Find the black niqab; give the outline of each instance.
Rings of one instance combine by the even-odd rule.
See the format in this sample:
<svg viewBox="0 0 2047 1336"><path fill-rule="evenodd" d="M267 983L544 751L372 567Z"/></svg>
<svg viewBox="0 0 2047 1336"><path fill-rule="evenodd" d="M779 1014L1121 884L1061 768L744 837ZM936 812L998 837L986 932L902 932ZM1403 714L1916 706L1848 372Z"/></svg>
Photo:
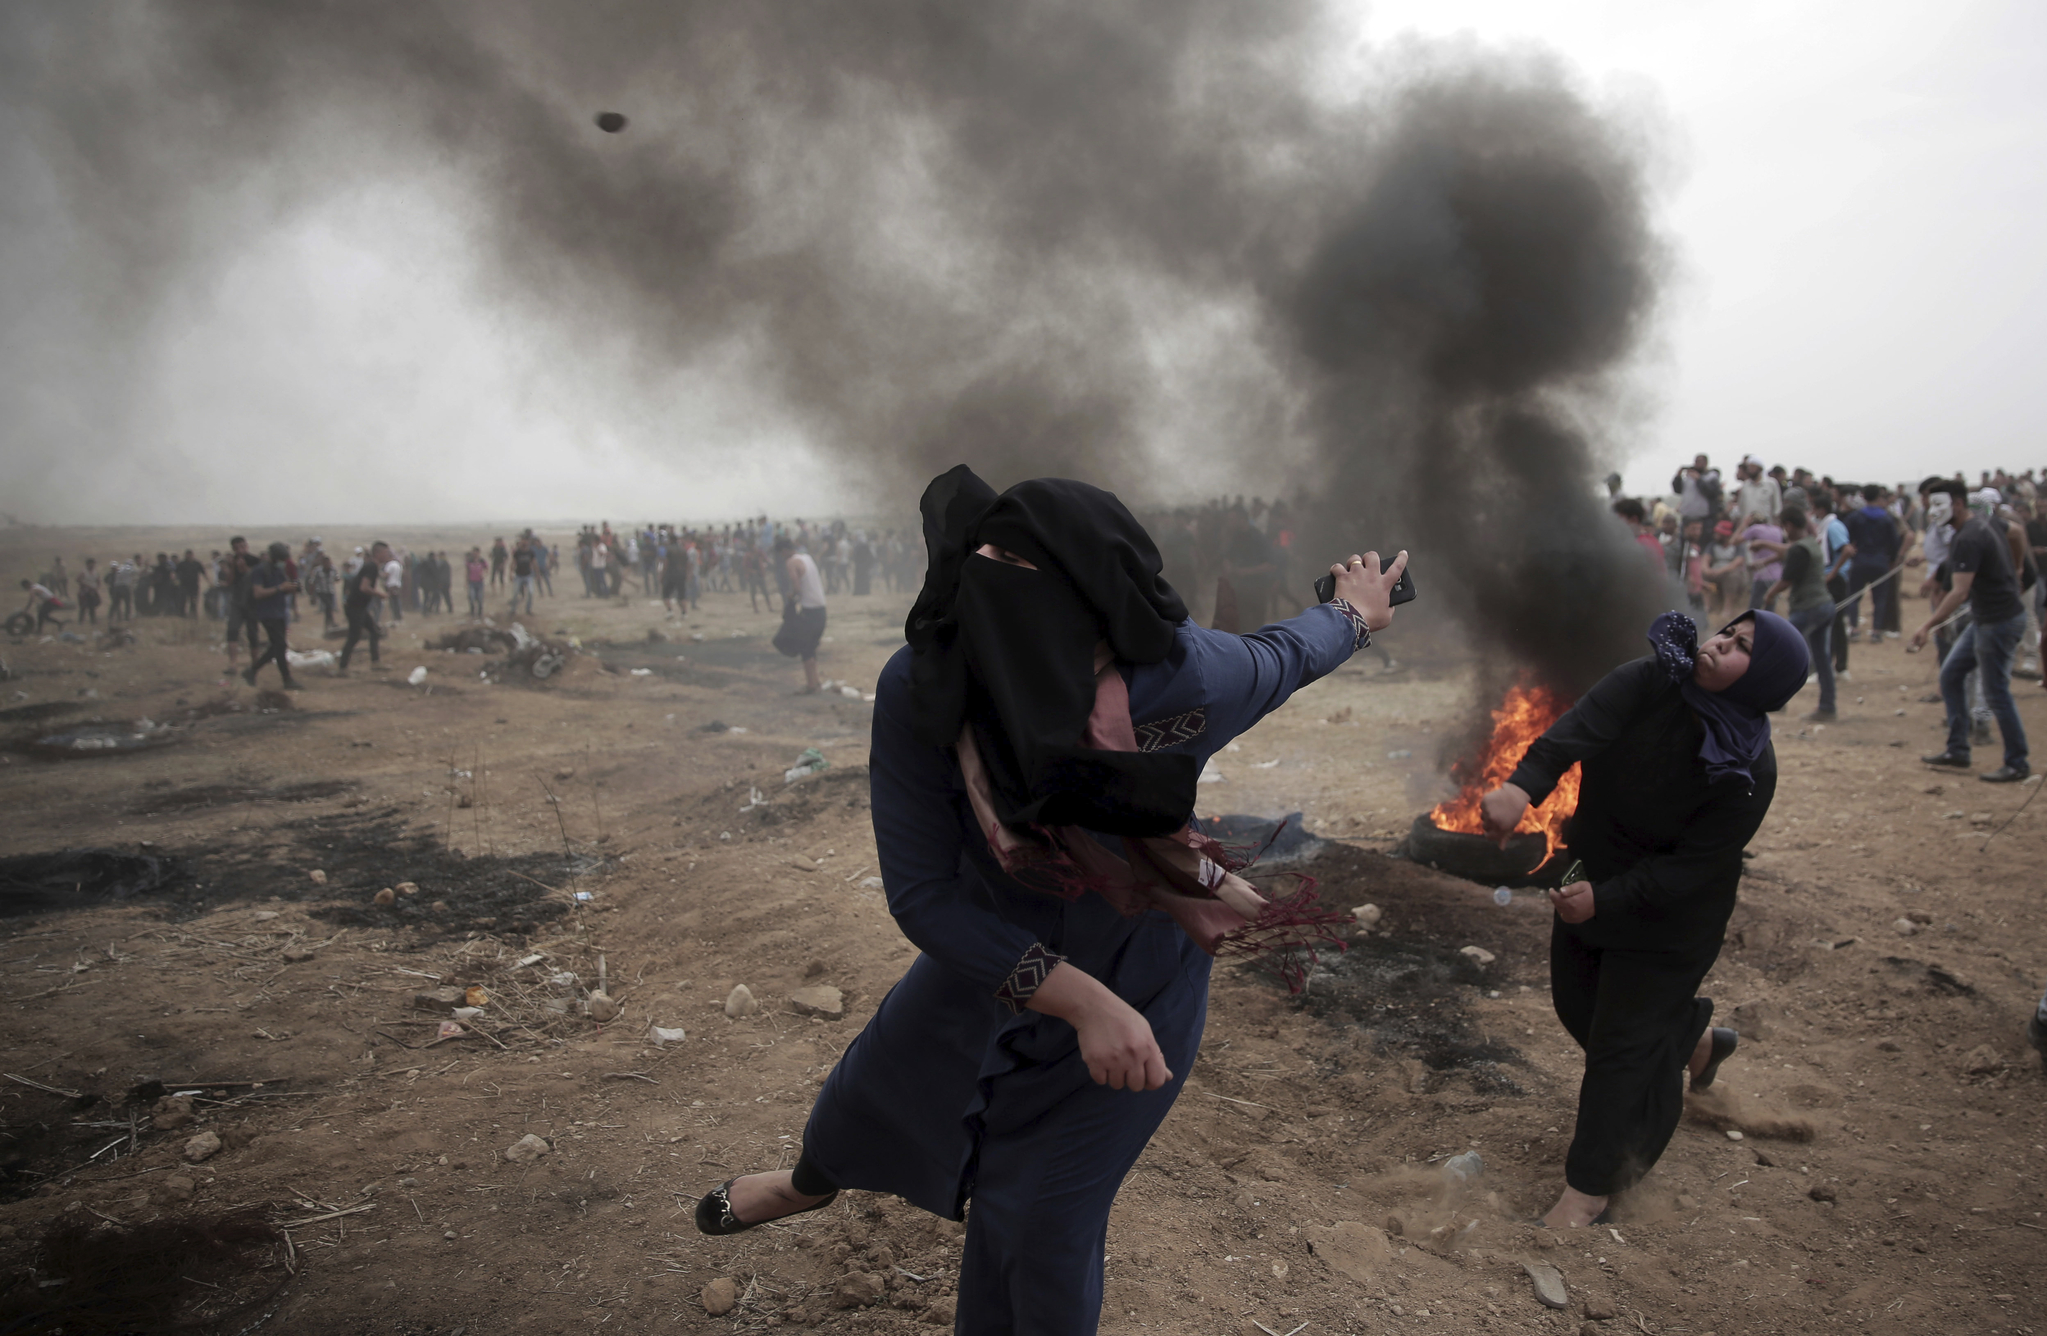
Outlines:
<svg viewBox="0 0 2047 1336"><path fill-rule="evenodd" d="M1100 750L1083 745L1095 698L1094 645L1105 640L1119 662L1154 663L1170 653L1177 624L1187 618L1186 606L1161 576L1162 561L1148 534L1113 494L1071 479L1031 479L998 496L963 465L932 481L921 502L929 559L926 582L905 625L912 652L912 726L927 745L952 746L969 725L989 774L998 817L1012 827L1073 825L1117 835L1162 836L1182 828L1191 816L1198 770L1192 757ZM974 555L988 542L1032 561L1035 571Z"/></svg>

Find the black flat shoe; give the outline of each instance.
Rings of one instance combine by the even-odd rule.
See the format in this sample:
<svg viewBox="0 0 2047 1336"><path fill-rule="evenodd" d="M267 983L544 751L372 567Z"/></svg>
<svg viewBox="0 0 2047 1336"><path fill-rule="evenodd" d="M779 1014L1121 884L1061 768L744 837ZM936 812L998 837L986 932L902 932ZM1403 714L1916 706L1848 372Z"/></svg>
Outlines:
<svg viewBox="0 0 2047 1336"><path fill-rule="evenodd" d="M701 1233L714 1236L731 1235L748 1230L769 1221L741 1222L733 1213L728 1192L734 1180L728 1180L700 1197L694 1218ZM819 1210L831 1204L839 1193L834 1191L812 1206L787 1213L792 1216ZM783 1219L787 1216L778 1216L771 1219Z"/></svg>
<svg viewBox="0 0 2047 1336"><path fill-rule="evenodd" d="M2023 782L2031 776L2029 768L2016 768L2006 765L1994 771L1979 773L1978 777L1983 783L2012 783Z"/></svg>
<svg viewBox="0 0 2047 1336"><path fill-rule="evenodd" d="M1922 757L1923 763L1933 766L1956 769L1971 769L1970 752L1957 752L1951 749L1937 754Z"/></svg>
<svg viewBox="0 0 2047 1336"><path fill-rule="evenodd" d="M1690 1082L1690 1090L1696 1092L1705 1090L1713 1084L1720 1066L1738 1048L1738 1032L1730 1028L1714 1027L1711 1031L1711 1049L1708 1063Z"/></svg>

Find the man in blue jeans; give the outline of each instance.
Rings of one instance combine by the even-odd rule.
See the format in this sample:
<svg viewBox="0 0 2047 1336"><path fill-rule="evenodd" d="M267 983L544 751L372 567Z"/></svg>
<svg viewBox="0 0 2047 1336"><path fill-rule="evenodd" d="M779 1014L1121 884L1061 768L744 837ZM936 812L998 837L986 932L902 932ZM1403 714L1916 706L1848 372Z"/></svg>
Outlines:
<svg viewBox="0 0 2047 1336"><path fill-rule="evenodd" d="M2011 670L2027 621L2005 534L1971 515L1969 493L1959 484L1948 484L1955 530L1950 551L1953 585L1924 625L1913 634L1910 645L1914 651L1924 646L1933 630L1968 600L1974 624L1958 638L1941 665L1940 682L1949 731L1947 749L1924 759L1930 765L1959 769L1970 769L1970 720L1966 696L1967 677L1981 664L1983 696L1997 721L2004 743L2004 763L1999 769L1978 775L1985 782L2008 783L2026 780L2030 772L2026 739L2010 691Z"/></svg>

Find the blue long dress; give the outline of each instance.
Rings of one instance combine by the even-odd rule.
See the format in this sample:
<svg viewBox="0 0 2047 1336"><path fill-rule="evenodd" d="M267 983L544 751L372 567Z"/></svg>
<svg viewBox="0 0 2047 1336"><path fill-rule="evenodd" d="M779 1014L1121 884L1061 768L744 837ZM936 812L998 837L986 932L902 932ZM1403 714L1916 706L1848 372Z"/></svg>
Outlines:
<svg viewBox="0 0 2047 1336"><path fill-rule="evenodd" d="M1107 1218L1120 1183L1173 1103L1196 1055L1204 1025L1210 960L1164 912L1125 917L1093 893L1070 902L1024 888L999 870L976 826L953 750L919 744L910 729L909 649L894 655L878 683L871 757L872 810L880 865L891 913L920 954L824 1083L805 1132L805 1155L841 1187L892 1193L946 1218L961 1219L973 1200L959 1280L956 1333L1079 1336L1098 1328ZM1323 605L1244 637L1181 623L1166 661L1124 669L1140 748L1178 750L1205 759L1285 701L1292 692L1343 664L1354 648L1354 626L1334 607ZM1069 1023L1006 1003L998 995L1026 991L1046 951L1092 974L1148 1019L1174 1080L1149 1093L1110 1089L1091 1080Z"/></svg>

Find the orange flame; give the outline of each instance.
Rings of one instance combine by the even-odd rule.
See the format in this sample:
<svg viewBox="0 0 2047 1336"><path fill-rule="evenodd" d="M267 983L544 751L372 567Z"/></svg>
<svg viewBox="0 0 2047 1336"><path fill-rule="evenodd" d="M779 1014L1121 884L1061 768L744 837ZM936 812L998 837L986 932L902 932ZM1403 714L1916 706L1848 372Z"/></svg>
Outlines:
<svg viewBox="0 0 2047 1336"><path fill-rule="evenodd" d="M1484 794L1508 781L1527 748L1571 705L1566 698L1543 686L1517 685L1509 690L1498 708L1492 711L1494 727L1487 744L1477 756L1458 762L1453 774L1463 783L1459 794L1430 811L1430 821L1445 831L1484 833L1480 802ZM1562 777L1549 797L1542 804L1531 806L1517 827L1517 833L1542 833L1548 841L1545 861L1563 844L1563 824L1576 809L1581 779L1579 767L1574 764Z"/></svg>

